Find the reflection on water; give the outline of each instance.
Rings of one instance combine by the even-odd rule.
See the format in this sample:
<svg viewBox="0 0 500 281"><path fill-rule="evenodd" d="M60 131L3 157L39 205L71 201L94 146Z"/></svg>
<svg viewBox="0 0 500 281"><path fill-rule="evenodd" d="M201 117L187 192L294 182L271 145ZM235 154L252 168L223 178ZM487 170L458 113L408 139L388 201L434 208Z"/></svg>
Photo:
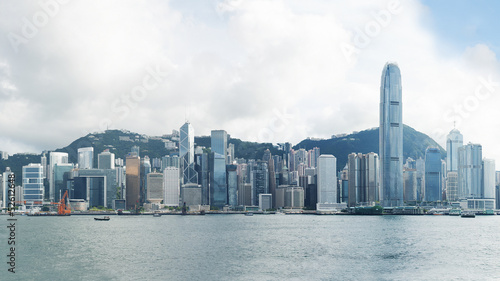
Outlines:
<svg viewBox="0 0 500 281"><path fill-rule="evenodd" d="M98 222L87 216L55 217L18 217L17 242L18 270L12 280L167 280L282 280L287 279L304 280L406 280L453 279L461 280L478 279L500 279L500 264L495 260L500 248L500 243L496 236L499 231L500 216L479 217L470 220L446 216L282 216L206 215L202 216L163 216L157 219L150 216L124 217L112 216L109 222ZM5 280L6 267L2 266L1 280ZM7 233L3 226L0 231L1 237L6 237ZM1 220L6 223L4 215Z"/></svg>

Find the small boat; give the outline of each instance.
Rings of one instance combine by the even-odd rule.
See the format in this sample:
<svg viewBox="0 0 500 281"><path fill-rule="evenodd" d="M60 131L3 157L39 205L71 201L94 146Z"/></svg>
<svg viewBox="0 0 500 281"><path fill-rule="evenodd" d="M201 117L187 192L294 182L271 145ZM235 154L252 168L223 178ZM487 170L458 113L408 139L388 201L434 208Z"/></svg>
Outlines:
<svg viewBox="0 0 500 281"><path fill-rule="evenodd" d="M461 215L462 218L475 218L475 213L473 212L462 212Z"/></svg>
<svg viewBox="0 0 500 281"><path fill-rule="evenodd" d="M94 218L94 220L99 221L109 221L110 219L110 217L109 216L105 216L102 218Z"/></svg>
<svg viewBox="0 0 500 281"><path fill-rule="evenodd" d="M155 213L154 212L153 217L161 217L161 214L159 213Z"/></svg>
<svg viewBox="0 0 500 281"><path fill-rule="evenodd" d="M253 216L253 212L247 212L246 211L245 216Z"/></svg>

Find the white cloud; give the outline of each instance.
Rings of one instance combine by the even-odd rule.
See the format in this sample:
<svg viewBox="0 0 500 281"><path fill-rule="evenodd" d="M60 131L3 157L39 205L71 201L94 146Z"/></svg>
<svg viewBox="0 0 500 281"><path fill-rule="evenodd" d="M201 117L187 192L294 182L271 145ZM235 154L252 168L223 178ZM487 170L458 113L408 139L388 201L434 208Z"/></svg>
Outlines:
<svg viewBox="0 0 500 281"><path fill-rule="evenodd" d="M381 70L386 61L398 61L402 74L404 105L404 122L434 137L444 146L442 135L451 130L454 121L460 117L459 128L467 139L483 143L485 155L500 160L500 153L495 150L494 141L497 133L484 133L500 120L495 106L500 88L464 116L457 115L455 107L468 101L480 83L480 77L500 82L497 56L487 45L471 45L461 54L440 54L440 47L443 43L422 22L427 15L427 8L416 1L402 1L397 12L390 12L391 1L356 1L352 3L321 1L220 1L210 6L206 3L184 7L161 1L144 2L126 1L71 1L60 9L55 17L15 53L7 37L0 40L0 95L3 99L0 126L3 136L0 149L13 153L28 149L35 152L65 146L84 133L100 130L102 120L112 119L111 128L123 128L145 134L160 135L179 128L187 117L193 125L198 135L208 135L211 129L226 129L232 136L252 141L297 142L307 137L328 137L334 134L378 126L379 94ZM145 98L128 106L129 114L114 113L112 105L124 105L123 97L142 84L149 71L145 69L158 66L169 73L156 88L148 91ZM23 16L29 19L40 7L36 3L24 2L18 5L4 4L0 13L0 29L4 33L21 32ZM346 44L354 47L356 52L348 60L342 49ZM363 46L355 45L362 31L369 40Z"/></svg>

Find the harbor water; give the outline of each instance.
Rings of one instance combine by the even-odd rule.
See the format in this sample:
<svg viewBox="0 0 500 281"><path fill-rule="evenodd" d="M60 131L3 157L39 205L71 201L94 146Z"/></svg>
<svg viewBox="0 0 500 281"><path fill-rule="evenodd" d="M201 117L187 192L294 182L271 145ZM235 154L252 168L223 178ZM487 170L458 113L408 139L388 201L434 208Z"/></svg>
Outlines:
<svg viewBox="0 0 500 281"><path fill-rule="evenodd" d="M8 272L8 216L0 216L3 225L0 229L2 262L0 280L433 280L500 280L500 263L497 256L500 251L500 216L478 216L472 220L453 216L326 216L304 215L261 215L247 216L239 215L176 216L111 216L110 221L95 221L93 216L45 217L16 216L15 243L15 273Z"/></svg>

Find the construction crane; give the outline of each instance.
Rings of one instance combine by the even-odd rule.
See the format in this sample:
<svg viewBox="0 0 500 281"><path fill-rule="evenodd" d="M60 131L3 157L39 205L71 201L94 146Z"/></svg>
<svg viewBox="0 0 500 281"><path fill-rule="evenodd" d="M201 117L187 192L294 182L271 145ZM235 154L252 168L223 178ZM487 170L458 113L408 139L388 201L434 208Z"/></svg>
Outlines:
<svg viewBox="0 0 500 281"><path fill-rule="evenodd" d="M58 205L58 210L57 214L60 215L70 215L71 211L71 209L69 203L68 194L68 190L66 190L63 196L59 202L55 203L50 203ZM68 199L68 204L64 203L66 202L65 199Z"/></svg>

